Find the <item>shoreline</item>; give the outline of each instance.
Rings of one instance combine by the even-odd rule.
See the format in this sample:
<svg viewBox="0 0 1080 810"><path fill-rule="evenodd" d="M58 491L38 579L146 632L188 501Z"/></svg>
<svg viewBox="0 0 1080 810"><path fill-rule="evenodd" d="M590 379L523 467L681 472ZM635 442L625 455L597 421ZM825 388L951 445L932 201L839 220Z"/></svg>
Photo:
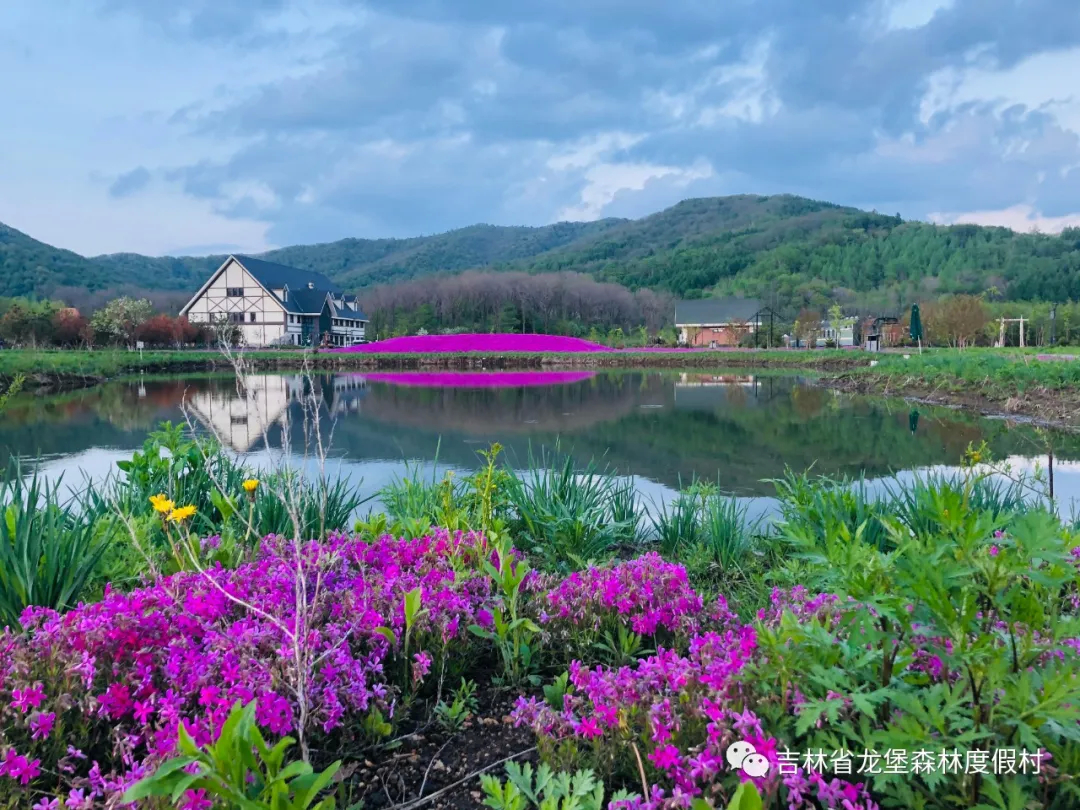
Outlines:
<svg viewBox="0 0 1080 810"><path fill-rule="evenodd" d="M946 379L934 386L917 378L902 378L851 371L821 377L819 384L829 389L853 395L900 398L919 404L975 411L981 416L992 418L1021 419L1040 426L1066 430L1077 430L1080 426L1080 391L1066 391L1038 388L1022 392L1000 392L987 385L974 385L957 388L947 386L967 382L954 379Z"/></svg>
<svg viewBox="0 0 1080 810"><path fill-rule="evenodd" d="M823 371L851 370L865 363L865 357L848 352L773 350L651 351L622 350L609 352L547 353L390 354L335 352L244 352L239 355L248 369L257 372L277 372L310 370L317 373L372 370L385 371L487 371L644 368L651 369L702 368L784 368ZM141 356L134 352L25 352L10 350L0 353L0 385L6 387L17 373L25 374L25 391L38 393L85 388L146 373L232 372L234 365L220 353L208 351L145 352Z"/></svg>
<svg viewBox="0 0 1080 810"><path fill-rule="evenodd" d="M254 350L238 353L249 372L267 373L309 370L316 373L371 371L464 371L559 371L615 369L696 370L766 369L817 372L820 386L847 394L902 398L918 403L971 410L988 417L1028 419L1046 426L1075 429L1080 425L1080 386L1010 385L984 378L970 378L939 369L935 374L899 373L898 360L880 356L886 362L876 370L869 368L867 353L849 350L742 349L642 351L632 349L603 352L541 353L494 353L488 352L429 354L399 353L267 351ZM125 351L7 350L0 352L0 391L4 390L16 374L25 374L24 391L38 396L88 388L145 374L232 373L236 369L226 356L213 350Z"/></svg>

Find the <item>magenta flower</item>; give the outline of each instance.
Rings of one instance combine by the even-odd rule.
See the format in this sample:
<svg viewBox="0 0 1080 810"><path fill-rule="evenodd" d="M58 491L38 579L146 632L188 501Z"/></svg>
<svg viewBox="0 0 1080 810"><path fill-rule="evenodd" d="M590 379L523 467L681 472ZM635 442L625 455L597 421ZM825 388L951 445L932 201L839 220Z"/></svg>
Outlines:
<svg viewBox="0 0 1080 810"><path fill-rule="evenodd" d="M2 764L0 764L0 776L6 776L26 786L40 774L40 759L29 761L25 756L17 754L14 749L9 749Z"/></svg>
<svg viewBox="0 0 1080 810"><path fill-rule="evenodd" d="M60 806L60 801L56 798L50 798L44 797L32 806L32 810L59 810Z"/></svg>
<svg viewBox="0 0 1080 810"><path fill-rule="evenodd" d="M996 557L999 553L999 549L997 545L991 545L990 550L989 548L989 553L991 557Z"/></svg>
<svg viewBox="0 0 1080 810"><path fill-rule="evenodd" d="M32 739L36 741L47 738L51 734L54 724L56 715L52 712L47 713L38 713L33 716L30 721L30 728L32 732Z"/></svg>
<svg viewBox="0 0 1080 810"><path fill-rule="evenodd" d="M14 689L12 692L12 706L24 713L28 712L31 708L35 709L39 707L46 697L45 693L42 689L40 683L33 686L22 689Z"/></svg>
<svg viewBox="0 0 1080 810"><path fill-rule="evenodd" d="M603 731L595 718L591 717L587 717L580 721L577 728L577 733L582 737L586 739L593 739L602 736Z"/></svg>
<svg viewBox="0 0 1080 810"><path fill-rule="evenodd" d="M425 677L429 674L432 662L431 658L425 651L421 651L413 655L412 679L414 686L422 682Z"/></svg>
<svg viewBox="0 0 1080 810"><path fill-rule="evenodd" d="M680 759L678 750L674 745L666 744L656 748L648 757L658 769L669 771L676 767Z"/></svg>

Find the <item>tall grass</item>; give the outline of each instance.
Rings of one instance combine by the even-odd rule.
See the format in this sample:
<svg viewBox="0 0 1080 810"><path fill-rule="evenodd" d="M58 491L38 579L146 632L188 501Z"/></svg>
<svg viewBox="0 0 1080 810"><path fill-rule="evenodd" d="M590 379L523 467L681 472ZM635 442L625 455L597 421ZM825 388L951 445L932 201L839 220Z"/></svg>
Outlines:
<svg viewBox="0 0 1080 810"><path fill-rule="evenodd" d="M36 470L25 478L19 465L12 463L0 479L0 625L18 626L20 615L27 606L34 605L61 610L75 605L83 595L113 536L115 524L109 519L97 520L94 512L81 510L77 502L61 500L60 481L50 483L41 479Z"/></svg>
<svg viewBox="0 0 1080 810"><path fill-rule="evenodd" d="M747 519L748 506L733 496L724 495L717 487L696 482L681 491L669 504L661 504L655 513L650 512L653 536L663 555L674 558L691 558L719 568L723 572L731 572L742 564L753 549L758 526Z"/></svg>
<svg viewBox="0 0 1080 810"><path fill-rule="evenodd" d="M784 532L815 541L815 545L824 545L826 537L837 532L846 532L854 538L861 528L862 540L883 550L891 546L891 539L886 522L894 516L889 502L869 492L865 478L851 479L836 479L824 476L811 478L809 471L797 474L787 469L783 478L771 481L776 490Z"/></svg>
<svg viewBox="0 0 1080 810"><path fill-rule="evenodd" d="M302 539L325 539L328 534L348 530L357 511L369 498L361 497L348 480L340 478L319 480L311 483L298 479L295 473L275 473L268 478L255 500L252 517L256 535L262 537L269 534L288 535L298 531ZM288 493L288 506L281 496L281 492ZM298 525L293 520L294 512Z"/></svg>
<svg viewBox="0 0 1080 810"><path fill-rule="evenodd" d="M926 473L913 476L909 482L883 483L880 494L871 493L865 479L810 477L809 472L795 473L788 469L782 479L774 480L781 514L780 531L789 537L823 548L827 538L840 534L861 540L882 550L895 547L893 528L924 537L941 531L942 500L949 499L969 510L988 513L995 519L1025 514L1032 506L1024 496L1030 485L1021 480L1014 481L980 476L971 481L970 489L965 489L965 478L960 474Z"/></svg>
<svg viewBox="0 0 1080 810"><path fill-rule="evenodd" d="M579 470L570 456L559 459L557 455L542 454L538 460L530 453L527 472L506 478L507 496L513 517L511 523L516 535L528 544L530 551L543 559L555 570L575 569L612 556L620 545L638 542L640 538L640 517L633 503L633 493L615 477L592 462Z"/></svg>

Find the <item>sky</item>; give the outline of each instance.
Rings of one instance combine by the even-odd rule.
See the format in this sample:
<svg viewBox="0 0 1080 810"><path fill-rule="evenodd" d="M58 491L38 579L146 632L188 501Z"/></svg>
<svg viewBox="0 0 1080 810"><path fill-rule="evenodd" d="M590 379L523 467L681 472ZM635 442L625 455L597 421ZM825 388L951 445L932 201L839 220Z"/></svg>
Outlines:
<svg viewBox="0 0 1080 810"><path fill-rule="evenodd" d="M338 0L6 0L0 6L0 221L51 244L87 255L115 252L180 255L246 251L340 239L416 236L481 223L525 225L647 215L693 196L790 193L940 223L975 222L1049 232L1080 223L1080 4L1077 0Z"/></svg>

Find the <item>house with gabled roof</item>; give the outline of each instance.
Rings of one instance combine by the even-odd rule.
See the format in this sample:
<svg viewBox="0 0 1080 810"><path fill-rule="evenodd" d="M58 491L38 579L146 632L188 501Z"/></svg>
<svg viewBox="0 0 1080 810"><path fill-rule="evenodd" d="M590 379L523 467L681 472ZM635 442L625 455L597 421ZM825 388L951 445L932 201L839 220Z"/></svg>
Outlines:
<svg viewBox="0 0 1080 810"><path fill-rule="evenodd" d="M697 347L738 346L743 338L754 333L758 326L763 308L759 300L729 297L677 301L675 305L675 324L680 344Z"/></svg>
<svg viewBox="0 0 1080 810"><path fill-rule="evenodd" d="M364 342L368 320L361 310L355 296L346 294L323 274L240 255L230 255L180 311L193 323L230 324L237 328L247 346L319 345L325 342L335 346L348 346Z"/></svg>

